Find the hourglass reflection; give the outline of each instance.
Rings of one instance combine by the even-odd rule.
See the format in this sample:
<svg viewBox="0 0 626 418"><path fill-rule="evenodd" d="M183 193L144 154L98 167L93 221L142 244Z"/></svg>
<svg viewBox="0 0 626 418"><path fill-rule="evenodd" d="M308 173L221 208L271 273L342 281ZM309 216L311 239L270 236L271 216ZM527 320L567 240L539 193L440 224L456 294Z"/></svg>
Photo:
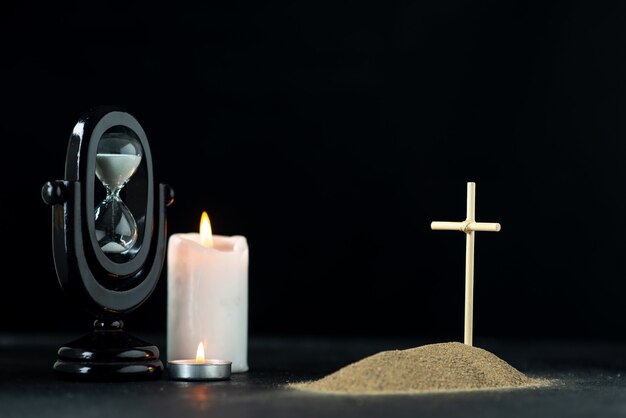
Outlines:
<svg viewBox="0 0 626 418"><path fill-rule="evenodd" d="M95 227L98 244L104 253L123 254L128 252L137 241L138 229L134 216L120 197L120 192L131 178L141 163L142 155L140 142L128 133L122 132L107 132L100 139L96 156L96 175L106 190L106 198L95 208Z"/></svg>

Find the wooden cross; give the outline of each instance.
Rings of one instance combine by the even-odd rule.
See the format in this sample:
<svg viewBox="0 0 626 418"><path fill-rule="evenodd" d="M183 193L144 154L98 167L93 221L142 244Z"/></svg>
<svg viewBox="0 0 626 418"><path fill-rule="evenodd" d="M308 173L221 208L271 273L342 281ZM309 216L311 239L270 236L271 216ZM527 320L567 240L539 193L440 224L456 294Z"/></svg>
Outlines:
<svg viewBox="0 0 626 418"><path fill-rule="evenodd" d="M475 221L475 182L467 182L467 217L465 221L461 222L444 222L436 221L431 223L431 230L457 230L466 233L466 254L465 277L466 281L465 294L465 312L464 335L464 343L472 347L473 340L473 299L474 277L474 261L475 231L499 232L501 228L500 223L480 223Z"/></svg>

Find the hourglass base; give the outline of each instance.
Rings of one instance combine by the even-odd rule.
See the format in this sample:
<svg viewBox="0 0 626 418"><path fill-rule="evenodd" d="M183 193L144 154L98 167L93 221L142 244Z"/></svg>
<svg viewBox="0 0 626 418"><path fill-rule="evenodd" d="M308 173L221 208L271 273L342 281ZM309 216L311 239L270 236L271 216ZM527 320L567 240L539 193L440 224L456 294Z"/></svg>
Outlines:
<svg viewBox="0 0 626 418"><path fill-rule="evenodd" d="M159 357L159 351L157 347L132 336L123 330L121 321L115 321L105 327L98 327L104 323L96 320L94 331L80 338L65 345L58 350L58 358L53 368L57 377L64 379L87 381L114 381L147 380L158 379L161 375L164 367Z"/></svg>

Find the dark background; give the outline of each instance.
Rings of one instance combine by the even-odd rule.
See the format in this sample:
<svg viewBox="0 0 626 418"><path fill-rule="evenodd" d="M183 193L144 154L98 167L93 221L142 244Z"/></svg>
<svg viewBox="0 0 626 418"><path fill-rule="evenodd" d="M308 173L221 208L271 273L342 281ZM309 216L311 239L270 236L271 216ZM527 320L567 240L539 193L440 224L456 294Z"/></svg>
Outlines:
<svg viewBox="0 0 626 418"><path fill-rule="evenodd" d="M67 141L77 119L94 104L122 105L141 122L151 142L156 179L173 185L177 198L169 213L169 233L197 231L201 210L209 211L215 234L245 234L250 244L250 330L252 334L297 334L427 336L443 339L462 339L465 241L462 233L430 231L431 220L464 220L466 181L477 181L477 219L502 222L500 234L479 233L476 240L475 337L525 338L538 337L623 339L626 289L625 190L626 5L622 3L405 1L365 2L208 2L204 4L104 1L68 3L15 3L3 6L0 21L0 130L4 197L1 205L4 271L1 290L0 331L88 331L92 318L67 302L55 277L50 244L50 209L41 202L40 189L44 181L62 178ZM166 274L151 299L125 321L131 331L165 331Z"/></svg>

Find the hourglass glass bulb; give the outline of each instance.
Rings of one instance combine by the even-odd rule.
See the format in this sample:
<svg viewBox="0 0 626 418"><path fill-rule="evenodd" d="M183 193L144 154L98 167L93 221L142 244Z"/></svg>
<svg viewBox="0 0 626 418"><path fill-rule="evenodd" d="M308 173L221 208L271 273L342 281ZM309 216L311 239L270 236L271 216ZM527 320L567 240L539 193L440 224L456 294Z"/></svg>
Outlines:
<svg viewBox="0 0 626 418"><path fill-rule="evenodd" d="M131 212L121 200L116 195L110 199L105 199L96 209L95 219L96 237L100 246L102 251L106 253L123 253L129 250L133 246L137 239L137 227L136 222Z"/></svg>
<svg viewBox="0 0 626 418"><path fill-rule="evenodd" d="M96 158L96 175L106 189L107 197L96 207L95 214L96 237L102 251L106 253L124 253L131 249L137 240L138 230L136 222L131 212L121 199L119 195L120 191L130 179L140 165L142 156L139 141L125 132L113 132L104 134L99 143Z"/></svg>

